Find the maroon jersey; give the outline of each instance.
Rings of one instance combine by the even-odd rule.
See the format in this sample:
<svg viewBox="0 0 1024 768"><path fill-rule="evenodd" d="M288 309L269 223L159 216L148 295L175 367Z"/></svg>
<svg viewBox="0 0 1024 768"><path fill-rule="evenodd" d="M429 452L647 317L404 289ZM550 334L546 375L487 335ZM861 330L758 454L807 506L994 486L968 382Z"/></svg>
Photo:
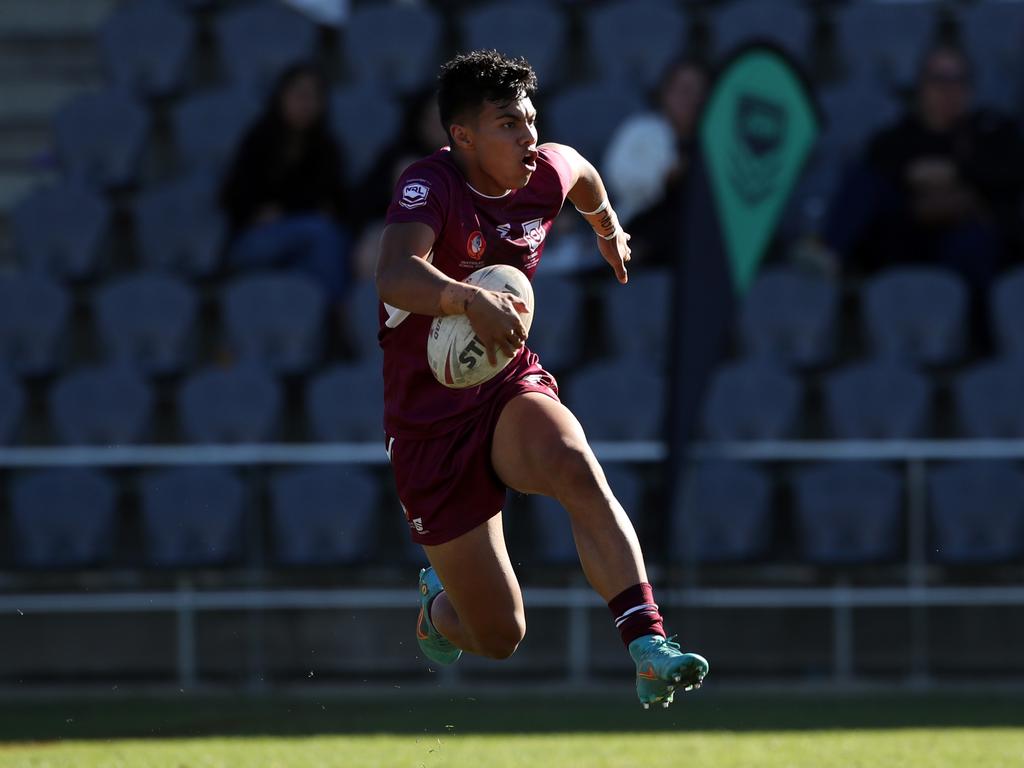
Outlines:
<svg viewBox="0 0 1024 768"><path fill-rule="evenodd" d="M536 170L525 187L495 198L478 192L467 183L446 147L409 166L398 181L385 223L420 222L432 227L436 239L429 260L441 273L460 281L479 268L495 264L509 264L522 270L531 280L539 262L546 237L572 185L570 165L555 147L540 146ZM427 364L426 347L431 317L409 313L381 304L379 339L384 359L384 425L387 435L408 438L434 436L453 430L487 403L504 382L539 369L536 356L524 347L499 375L479 386L465 389L450 389L437 382Z"/></svg>

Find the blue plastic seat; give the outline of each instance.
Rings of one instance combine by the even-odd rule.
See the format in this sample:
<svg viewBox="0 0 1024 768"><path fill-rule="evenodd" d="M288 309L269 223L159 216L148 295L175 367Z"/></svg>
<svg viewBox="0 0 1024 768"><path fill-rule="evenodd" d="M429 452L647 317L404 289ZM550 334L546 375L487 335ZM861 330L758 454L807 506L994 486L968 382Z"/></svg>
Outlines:
<svg viewBox="0 0 1024 768"><path fill-rule="evenodd" d="M799 62L807 62L812 43L812 19L801 4L789 2L765 2L761 0L734 0L716 5L711 20L715 54L720 59L728 55L738 46L754 40L770 42L782 48Z"/></svg>
<svg viewBox="0 0 1024 768"><path fill-rule="evenodd" d="M673 338L672 331L672 277L670 271L658 269L630 275L629 283L624 286L609 279L603 292L603 304L605 315L605 324L615 355L635 361L647 367L653 365L664 371L670 355Z"/></svg>
<svg viewBox="0 0 1024 768"><path fill-rule="evenodd" d="M270 441L276 436L282 405L282 395L278 383L264 368L253 365L244 365L229 369L206 368L192 375L179 390L178 403L182 431L187 441L199 443L249 443Z"/></svg>
<svg viewBox="0 0 1024 768"><path fill-rule="evenodd" d="M535 299L535 314L527 344L529 348L540 356L541 362L547 369L555 371L567 371L582 358L582 323L583 295L579 284L570 278L537 276L533 283Z"/></svg>
<svg viewBox="0 0 1024 768"><path fill-rule="evenodd" d="M149 132L149 115L128 93L114 89L81 94L60 109L53 121L57 153L66 175L72 179L103 188L123 187L134 183L137 179Z"/></svg>
<svg viewBox="0 0 1024 768"><path fill-rule="evenodd" d="M349 19L345 38L346 66L356 81L374 84L382 91L408 94L429 86L435 78L442 51L443 26L438 14L428 6L420 4L392 3L362 4L354 9Z"/></svg>
<svg viewBox="0 0 1024 768"><path fill-rule="evenodd" d="M557 500L547 496L538 495L530 497L530 504L536 551L541 562L549 564L566 564L578 562L578 554L575 546L569 514ZM643 485L635 471L625 465L607 463L603 466L609 485L618 500L636 526L642 515Z"/></svg>
<svg viewBox="0 0 1024 768"><path fill-rule="evenodd" d="M27 269L63 278L74 279L88 277L96 271L101 247L111 219L109 206L101 196L81 183L71 182L60 185L37 189L17 205L12 214L12 220L15 249Z"/></svg>
<svg viewBox="0 0 1024 768"><path fill-rule="evenodd" d="M110 281L101 286L96 297L96 320L99 336L110 359L133 366L149 374L163 375L177 373L192 357L189 344L196 319L198 303L194 290L184 280L162 273L139 273Z"/></svg>
<svg viewBox="0 0 1024 768"><path fill-rule="evenodd" d="M13 442L17 434L23 413L24 405L24 395L20 385L0 366L0 445L5 445Z"/></svg>
<svg viewBox="0 0 1024 768"><path fill-rule="evenodd" d="M271 485L272 506L271 517L275 561L282 565L295 566L338 565L356 563L369 559L376 549L377 483L362 470L348 466L318 466L283 471L274 475Z"/></svg>
<svg viewBox="0 0 1024 768"><path fill-rule="evenodd" d="M825 382L825 407L831 434L838 439L910 439L923 437L927 434L931 405L931 386L925 377L913 371L888 361L875 361L849 366L828 376Z"/></svg>
<svg viewBox="0 0 1024 768"><path fill-rule="evenodd" d="M972 59L973 79L972 85L978 103L999 108L1019 115L1024 104L1024 57L1021 50L1024 45L1024 14L1018 2L979 2L963 7L960 26L965 46Z"/></svg>
<svg viewBox="0 0 1024 768"><path fill-rule="evenodd" d="M0 363L19 376L36 376L51 373L57 366L62 355L64 335L70 311L70 300L65 290L53 282L40 276L15 274L0 277Z"/></svg>
<svg viewBox="0 0 1024 768"><path fill-rule="evenodd" d="M631 360L616 358L609 361L595 364L572 376L565 401L581 423L591 440L657 440L663 436L666 381L658 374L636 367Z"/></svg>
<svg viewBox="0 0 1024 768"><path fill-rule="evenodd" d="M346 171L349 182L354 185L362 183L382 152L394 143L401 129L403 117L400 105L388 94L372 83L361 82L333 91L330 101L330 116L332 132L344 150ZM374 130L367 130L366 125L374 125Z"/></svg>
<svg viewBox="0 0 1024 768"><path fill-rule="evenodd" d="M991 289L990 308L993 328L1001 350L1005 355L1024 361L1024 268L1017 268L998 279Z"/></svg>
<svg viewBox="0 0 1024 768"><path fill-rule="evenodd" d="M115 365L80 368L59 380L50 391L49 400L50 419L60 443L71 445L111 445L139 443L145 436L149 426L153 403L152 392L137 372L127 366Z"/></svg>
<svg viewBox="0 0 1024 768"><path fill-rule="evenodd" d="M872 81L895 88L906 88L913 84L919 59L931 42L935 33L939 3L927 2L885 2L878 0L845 3L836 10L835 21L836 45L848 78Z"/></svg>
<svg viewBox="0 0 1024 768"><path fill-rule="evenodd" d="M143 263L149 268L176 271L195 277L205 277L216 271L219 266L227 232L226 222L219 209L217 198L217 179L211 174L199 172L149 189L137 198L135 210L139 255Z"/></svg>
<svg viewBox="0 0 1024 768"><path fill-rule="evenodd" d="M302 273L275 272L242 276L233 280L224 291L222 308L226 332L232 348L242 361L259 361L279 373L289 374L306 371L318 361L322 352L322 337L326 320L326 301L323 289L311 278Z"/></svg>
<svg viewBox="0 0 1024 768"><path fill-rule="evenodd" d="M566 19L555 3L544 0L500 0L488 3L479 8L470 8L461 21L462 38L464 50L496 49L508 55L525 57L536 72L542 88L549 89L562 83L563 57L568 44Z"/></svg>
<svg viewBox="0 0 1024 768"><path fill-rule="evenodd" d="M839 296L838 286L832 281L790 268L770 268L761 272L745 298L740 318L740 329L747 356L762 358L782 365L804 367L826 364L834 358Z"/></svg>
<svg viewBox="0 0 1024 768"><path fill-rule="evenodd" d="M772 482L762 469L730 461L713 461L696 464L687 482L683 509L672 521L670 546L672 560L689 560L706 564L747 562L765 558L771 550L774 525L772 505Z"/></svg>
<svg viewBox="0 0 1024 768"><path fill-rule="evenodd" d="M234 8L220 15L215 24L215 32L223 67L231 81L243 87L259 92L268 92L279 76L289 65L314 59L317 45L317 30L314 23L299 13L288 8L282 3L263 0Z"/></svg>
<svg viewBox="0 0 1024 768"><path fill-rule="evenodd" d="M99 42L110 80L117 85L145 96L165 96L181 90L187 67L192 57L195 41L195 32L191 20L173 4L163 0L136 0L131 3L119 6L104 23L99 32Z"/></svg>
<svg viewBox="0 0 1024 768"><path fill-rule="evenodd" d="M889 269L866 282L862 294L864 331L876 356L923 365L951 364L959 361L964 353L968 295L966 287L956 274L943 269L924 267L899 267Z"/></svg>
<svg viewBox="0 0 1024 768"><path fill-rule="evenodd" d="M655 87L668 66L686 48L688 29L687 21L677 4L668 0L617 0L602 5L586 14L587 44L593 69L604 79L629 84L641 90Z"/></svg>
<svg viewBox="0 0 1024 768"><path fill-rule="evenodd" d="M1004 360L978 365L960 375L956 381L954 389L960 423L965 436L975 438L1024 438L1024 410L1021 406L1021 398L1024 391L1024 360Z"/></svg>
<svg viewBox="0 0 1024 768"><path fill-rule="evenodd" d="M381 367L373 361L369 364L355 365L336 365L312 378L307 385L306 393L307 415L311 434L318 440L329 442L368 441L382 441L383 385Z"/></svg>
<svg viewBox="0 0 1024 768"><path fill-rule="evenodd" d="M799 382L776 366L755 360L746 360L724 366L715 373L709 385L702 415L703 430L708 439L722 441L749 440L779 440L795 438L798 429L803 393Z"/></svg>
<svg viewBox="0 0 1024 768"><path fill-rule="evenodd" d="M543 130L544 140L564 143L574 147L587 159L594 163L599 163L615 130L626 117L644 110L646 106L641 94L635 87L622 85L611 81L596 81L590 83L568 87L551 98L543 116L544 124Z"/></svg>
<svg viewBox="0 0 1024 768"><path fill-rule="evenodd" d="M838 463L815 466L799 471L794 481L796 503L794 508L800 552L804 561L826 565L844 565L894 561L902 558L904 522L902 512L903 486L899 472L893 469L866 464Z"/></svg>
<svg viewBox="0 0 1024 768"><path fill-rule="evenodd" d="M243 528L245 490L242 482L232 471L219 467L186 467L151 472L144 477L141 484L142 520L147 562L153 566L178 568L227 565L238 562L243 554L244 533Z"/></svg>
<svg viewBox="0 0 1024 768"><path fill-rule="evenodd" d="M190 96L176 106L172 116L174 139L179 167L186 171L219 172L233 157L247 127L257 116L260 106L259 101L251 91L236 85L200 91Z"/></svg>
<svg viewBox="0 0 1024 768"><path fill-rule="evenodd" d="M993 461L975 461L953 464L931 470L929 477L930 518L934 533L931 544L932 559L943 564L960 565L1018 562L1024 560L1024 474L1015 464Z"/></svg>
<svg viewBox="0 0 1024 768"><path fill-rule="evenodd" d="M113 482L101 474L85 469L55 469L24 475L14 480L10 493L13 549L15 562L22 567L49 569L90 567L108 563L113 555L116 527L116 492Z"/></svg>

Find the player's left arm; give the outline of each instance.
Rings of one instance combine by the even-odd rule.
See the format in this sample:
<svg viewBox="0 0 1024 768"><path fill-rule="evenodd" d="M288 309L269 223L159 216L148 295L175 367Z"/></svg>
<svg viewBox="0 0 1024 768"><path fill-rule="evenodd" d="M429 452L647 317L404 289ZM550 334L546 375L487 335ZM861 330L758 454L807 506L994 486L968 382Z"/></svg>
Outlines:
<svg viewBox="0 0 1024 768"><path fill-rule="evenodd" d="M626 266L631 257L628 243L630 236L622 227L608 197L605 186L596 168L573 148L563 144L547 143L546 147L555 151L565 160L571 170L571 184L567 197L595 232L598 248L602 256L613 269L619 282L625 284L628 278Z"/></svg>

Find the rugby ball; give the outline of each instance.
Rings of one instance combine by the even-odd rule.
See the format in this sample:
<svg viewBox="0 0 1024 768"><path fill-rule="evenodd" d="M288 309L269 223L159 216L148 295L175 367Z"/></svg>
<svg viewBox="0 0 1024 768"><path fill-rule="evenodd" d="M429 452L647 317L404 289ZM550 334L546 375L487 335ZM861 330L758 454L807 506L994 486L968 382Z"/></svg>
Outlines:
<svg viewBox="0 0 1024 768"><path fill-rule="evenodd" d="M497 364L492 366L487 358L486 351L465 314L435 317L429 329L427 344L427 357L430 368L436 379L445 386L458 389L480 385L497 375L511 360L500 349L496 350ZM512 266L499 264L482 268L469 275L463 282L497 292L508 292L518 297L529 310L520 316L528 335L531 326L534 312L534 297L530 281L522 271Z"/></svg>

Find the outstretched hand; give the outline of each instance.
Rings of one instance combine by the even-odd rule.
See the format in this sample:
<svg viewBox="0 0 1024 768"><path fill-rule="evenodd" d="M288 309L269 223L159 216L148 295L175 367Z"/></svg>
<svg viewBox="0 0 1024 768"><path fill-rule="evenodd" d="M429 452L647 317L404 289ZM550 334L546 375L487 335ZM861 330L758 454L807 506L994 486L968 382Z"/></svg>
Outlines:
<svg viewBox="0 0 1024 768"><path fill-rule="evenodd" d="M631 260L631 253L628 243L631 236L620 227L615 237L609 240L597 236L598 249L605 260L612 268L618 281L622 284L628 283L628 276L626 265Z"/></svg>

